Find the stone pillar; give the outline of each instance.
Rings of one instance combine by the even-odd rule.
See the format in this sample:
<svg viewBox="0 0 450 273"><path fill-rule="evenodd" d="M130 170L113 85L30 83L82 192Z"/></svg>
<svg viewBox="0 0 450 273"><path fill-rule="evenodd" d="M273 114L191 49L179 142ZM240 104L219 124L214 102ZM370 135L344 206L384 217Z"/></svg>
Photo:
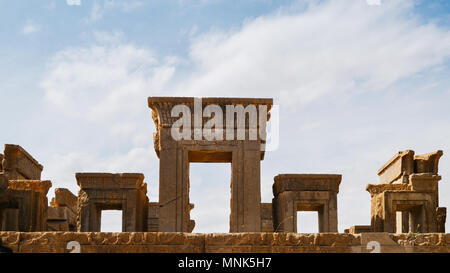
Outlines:
<svg viewBox="0 0 450 273"><path fill-rule="evenodd" d="M160 152L160 174L159 197L159 231L164 232L171 232L175 231L184 232L191 232L193 228L190 222L189 191L189 163L187 150L183 149L178 143L170 139L170 130L165 128L162 132L163 137L168 140L162 146Z"/></svg>
<svg viewBox="0 0 450 273"><path fill-rule="evenodd" d="M236 151L233 152L232 159L232 175L231 190L232 194L231 201L231 207L232 217L230 217L230 232L260 232L261 228L261 216L260 205L261 201L260 190L260 147L258 143L240 142Z"/></svg>

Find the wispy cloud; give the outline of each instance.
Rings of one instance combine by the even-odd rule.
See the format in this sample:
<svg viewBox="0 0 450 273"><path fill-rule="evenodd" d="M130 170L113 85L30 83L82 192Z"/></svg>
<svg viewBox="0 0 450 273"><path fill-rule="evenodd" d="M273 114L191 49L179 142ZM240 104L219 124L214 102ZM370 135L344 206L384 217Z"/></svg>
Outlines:
<svg viewBox="0 0 450 273"><path fill-rule="evenodd" d="M38 32L41 30L41 26L40 25L36 23L31 20L28 20L23 26L21 30L22 34L26 35L30 35L34 33Z"/></svg>
<svg viewBox="0 0 450 273"><path fill-rule="evenodd" d="M274 90L284 104L306 103L330 94L339 94L348 96L355 93L381 90L398 81L439 65L450 58L450 33L448 29L442 29L432 24L425 24L417 17L411 15L412 3L401 1L385 3L380 6L371 6L362 1L327 1L320 4L310 4L308 9L304 12L293 14L280 14L262 17L246 22L240 30L231 32L217 30L198 37L191 46L190 56L195 69L190 79L180 85L179 91L199 95L221 95L238 96L242 94L264 96L273 96Z"/></svg>

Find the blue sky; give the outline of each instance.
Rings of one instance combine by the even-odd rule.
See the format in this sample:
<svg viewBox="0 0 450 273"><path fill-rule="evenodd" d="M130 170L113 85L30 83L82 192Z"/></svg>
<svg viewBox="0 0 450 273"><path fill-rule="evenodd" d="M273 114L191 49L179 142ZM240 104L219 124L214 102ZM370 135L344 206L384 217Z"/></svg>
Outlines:
<svg viewBox="0 0 450 273"><path fill-rule="evenodd" d="M279 173L309 173L320 172L343 173L343 179L339 196L339 230L358 224L368 224L370 217L370 198L365 189L366 184L377 182L376 172L380 166L399 150L413 149L419 154L441 149L445 151L441 163L441 206L450 206L446 177L450 177L450 125L449 121L450 95L449 59L450 55L450 2L445 0L423 1L381 0L381 5L368 5L366 0L330 1L257 1L189 0L167 1L109 0L81 1L81 5L68 5L66 0L43 1L1 1L0 20L0 121L3 129L0 135L0 143L22 144L44 167L44 177L51 180L55 187L66 187L77 193L74 172L92 171L105 172L141 172L145 174L151 201L157 201L158 185L158 160L153 150L152 135L154 128L146 102L147 96L222 96L273 97L280 106L280 148L268 153L262 164L262 200L270 203L272 178ZM197 222L196 232L228 231L229 196L229 166L225 164L192 164L191 197L196 206L192 213Z"/></svg>

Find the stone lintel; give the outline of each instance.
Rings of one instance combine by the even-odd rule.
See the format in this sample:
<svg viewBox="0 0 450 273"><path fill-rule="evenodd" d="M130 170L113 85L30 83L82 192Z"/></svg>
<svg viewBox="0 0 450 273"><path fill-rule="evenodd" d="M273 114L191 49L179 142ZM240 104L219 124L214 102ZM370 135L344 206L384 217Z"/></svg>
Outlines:
<svg viewBox="0 0 450 273"><path fill-rule="evenodd" d="M388 191L411 191L411 186L407 184L369 184L366 186L366 190L370 193L372 197L375 195Z"/></svg>
<svg viewBox="0 0 450 273"><path fill-rule="evenodd" d="M330 191L338 193L339 191L339 186L343 175L337 174L281 174L274 177L273 192L274 196L286 191Z"/></svg>
<svg viewBox="0 0 450 273"><path fill-rule="evenodd" d="M152 117L155 123L156 128L169 128L172 126L173 122L179 119L178 117L171 117L171 110L173 106L180 105L186 105L191 108L193 107L195 97L148 97L148 105L152 110ZM244 106L253 105L257 106L262 105L267 105L267 114L269 112L273 104L273 98L242 98L220 97L204 97L202 98L198 98L202 100L202 110L207 105L217 105L221 107L223 112L223 118L226 119L225 109L226 105L240 105ZM270 116L269 113L267 116L267 120L269 120ZM192 125L194 125L194 120L192 119ZM203 121L204 124L204 117L202 117Z"/></svg>
<svg viewBox="0 0 450 273"><path fill-rule="evenodd" d="M419 174L413 174L409 176L409 183L411 187L411 190L419 192L437 192L438 188L438 183L441 179L441 176L437 175L434 175L430 173L421 173Z"/></svg>
<svg viewBox="0 0 450 273"><path fill-rule="evenodd" d="M46 180L45 181L39 180L9 180L8 189L13 190L30 190L43 193L45 195L47 195L48 191L52 185L50 181Z"/></svg>
<svg viewBox="0 0 450 273"><path fill-rule="evenodd" d="M140 173L119 173L115 174L111 173L76 173L77 184L79 185L81 189L136 189L143 190L146 184L143 183L144 175Z"/></svg>
<svg viewBox="0 0 450 273"><path fill-rule="evenodd" d="M273 105L273 98L247 98L225 97L201 97L202 103L208 105L208 104L227 105L248 105L252 104L257 105ZM150 107L157 103L174 105L181 104L185 104L187 105L194 104L194 97L149 97L148 100L149 107Z"/></svg>

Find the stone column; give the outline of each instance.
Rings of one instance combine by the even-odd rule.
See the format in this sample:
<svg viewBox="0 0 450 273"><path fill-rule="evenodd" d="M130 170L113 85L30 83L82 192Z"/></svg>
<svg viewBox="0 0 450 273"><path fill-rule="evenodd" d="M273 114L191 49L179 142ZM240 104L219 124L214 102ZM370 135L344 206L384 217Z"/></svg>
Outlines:
<svg viewBox="0 0 450 273"><path fill-rule="evenodd" d="M161 148L160 152L160 168L159 199L159 231L164 232L189 232L189 224L190 220L189 207L189 188L188 184L189 178L189 164L187 151L174 141L170 140L171 144ZM169 133L169 130L164 130L164 132Z"/></svg>
<svg viewBox="0 0 450 273"><path fill-rule="evenodd" d="M238 148L232 153L232 176L231 189L232 193L231 204L230 232L261 232L261 216L260 205L261 201L260 192L260 158L261 154L260 149L260 144L257 142L247 142L243 141L238 144Z"/></svg>

